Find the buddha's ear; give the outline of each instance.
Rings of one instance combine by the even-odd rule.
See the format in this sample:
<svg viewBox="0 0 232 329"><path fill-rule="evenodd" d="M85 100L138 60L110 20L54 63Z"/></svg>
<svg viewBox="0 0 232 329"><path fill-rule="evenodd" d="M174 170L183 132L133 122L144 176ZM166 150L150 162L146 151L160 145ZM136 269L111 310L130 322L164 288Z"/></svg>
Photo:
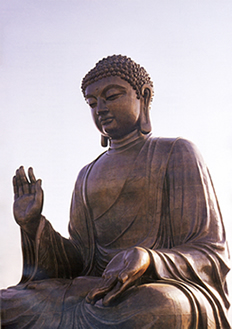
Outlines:
<svg viewBox="0 0 232 329"><path fill-rule="evenodd" d="M148 134L151 130L151 125L149 112L150 108L150 104L152 99L152 88L150 85L146 84L144 84L141 89L141 100L140 119L140 129L143 134Z"/></svg>

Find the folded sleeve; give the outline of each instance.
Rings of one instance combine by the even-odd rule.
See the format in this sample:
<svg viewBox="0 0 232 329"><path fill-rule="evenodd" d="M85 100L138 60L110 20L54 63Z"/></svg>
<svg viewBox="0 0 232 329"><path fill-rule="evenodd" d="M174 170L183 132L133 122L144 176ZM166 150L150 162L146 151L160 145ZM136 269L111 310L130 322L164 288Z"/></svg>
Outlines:
<svg viewBox="0 0 232 329"><path fill-rule="evenodd" d="M154 276L157 279L182 282L203 291L207 295L213 297L215 303L228 309L229 305L226 282L226 275L229 270L229 257L222 218L215 193L208 170L201 156L195 146L191 143L182 139L180 139L175 142L170 154L162 187L162 198L161 215L159 229L159 246L156 245L150 252L153 264Z"/></svg>

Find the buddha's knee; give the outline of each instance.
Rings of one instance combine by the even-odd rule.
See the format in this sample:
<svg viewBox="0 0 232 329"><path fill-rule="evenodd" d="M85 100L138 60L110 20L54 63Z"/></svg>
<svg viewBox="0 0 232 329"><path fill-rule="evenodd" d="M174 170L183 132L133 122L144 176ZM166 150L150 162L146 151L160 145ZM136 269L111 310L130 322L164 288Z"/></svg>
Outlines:
<svg viewBox="0 0 232 329"><path fill-rule="evenodd" d="M149 324L147 328L158 328L179 329L183 328L185 329L189 328L193 329L198 327L210 329L215 329L216 327L212 309L208 301L200 292L196 297L198 299L199 305L205 305L202 309L197 307L194 300L189 293L186 293L174 285L158 283L153 283L151 284L146 284L139 286L134 289L134 293L130 301L135 304L138 314L140 309L140 316L145 315Z"/></svg>

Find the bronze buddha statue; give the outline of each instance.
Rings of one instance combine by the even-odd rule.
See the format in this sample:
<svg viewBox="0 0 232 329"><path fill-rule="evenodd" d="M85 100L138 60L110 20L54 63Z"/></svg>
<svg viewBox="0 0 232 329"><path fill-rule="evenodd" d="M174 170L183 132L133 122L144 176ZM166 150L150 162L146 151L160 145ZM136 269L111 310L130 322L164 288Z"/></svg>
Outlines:
<svg viewBox="0 0 232 329"><path fill-rule="evenodd" d="M71 204L69 228L70 238L66 239L56 232L46 218L42 215L43 193L40 180L36 180L31 167L27 179L23 166L18 169L14 178L14 217L21 228L23 257L23 277L17 286L2 290L2 328L123 328L174 328L179 329L230 328L227 316L229 306L226 277L229 270L228 255L224 226L209 172L195 146L189 140L152 137L149 110L153 94L153 84L146 70L126 56L115 55L102 59L84 78L82 84L83 94L91 109L94 122L101 133L103 146L109 145L107 151L81 170L76 181Z"/></svg>

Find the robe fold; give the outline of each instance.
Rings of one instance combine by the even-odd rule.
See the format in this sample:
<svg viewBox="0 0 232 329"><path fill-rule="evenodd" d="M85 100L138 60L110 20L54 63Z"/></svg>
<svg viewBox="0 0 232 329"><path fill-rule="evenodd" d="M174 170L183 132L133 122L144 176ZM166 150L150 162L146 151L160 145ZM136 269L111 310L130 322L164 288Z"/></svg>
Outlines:
<svg viewBox="0 0 232 329"><path fill-rule="evenodd" d="M146 311L140 301L144 282L147 290L149 285L161 284L163 289L170 287L171 291L180 291L188 300L191 305L192 313L190 328L231 328L226 315L229 305L226 278L229 268L229 257L222 218L215 193L209 173L199 153L193 144L183 139L155 138L148 136L134 161L125 180L120 182L119 192L111 205L95 218L89 202L91 197L88 193L88 181L95 164L101 157L82 169L77 179L72 198L69 227L70 238L66 239L54 230L49 222L42 215L35 242L22 230L23 272L21 283L17 286L2 292L3 308L3 323L6 328L23 328L15 325L23 320L31 328L143 328L140 322L146 315ZM78 298L78 283L84 286L89 278L100 278L109 261L119 252L139 245L149 252L151 260L149 270L140 286L133 287L124 293L132 303L130 308L125 296L115 307L103 307L99 302L93 306L85 302L83 291ZM23 306L21 315L17 313L17 307L12 311L11 300L20 308L20 296L30 300L32 310L36 310L36 315ZM37 293L50 285L50 296L40 301ZM144 328L162 328L153 318ZM113 314L116 306L123 313L121 320ZM52 311L49 301L57 300L57 304ZM135 311L133 307L135 303L135 294L139 305ZM184 326L176 320L176 329ZM77 292L73 299L72 289ZM38 305L43 305L39 313ZM207 315L210 308L211 318ZM30 297L33 289L34 296ZM150 306L152 310L152 296ZM130 323L136 323L135 327Z"/></svg>

